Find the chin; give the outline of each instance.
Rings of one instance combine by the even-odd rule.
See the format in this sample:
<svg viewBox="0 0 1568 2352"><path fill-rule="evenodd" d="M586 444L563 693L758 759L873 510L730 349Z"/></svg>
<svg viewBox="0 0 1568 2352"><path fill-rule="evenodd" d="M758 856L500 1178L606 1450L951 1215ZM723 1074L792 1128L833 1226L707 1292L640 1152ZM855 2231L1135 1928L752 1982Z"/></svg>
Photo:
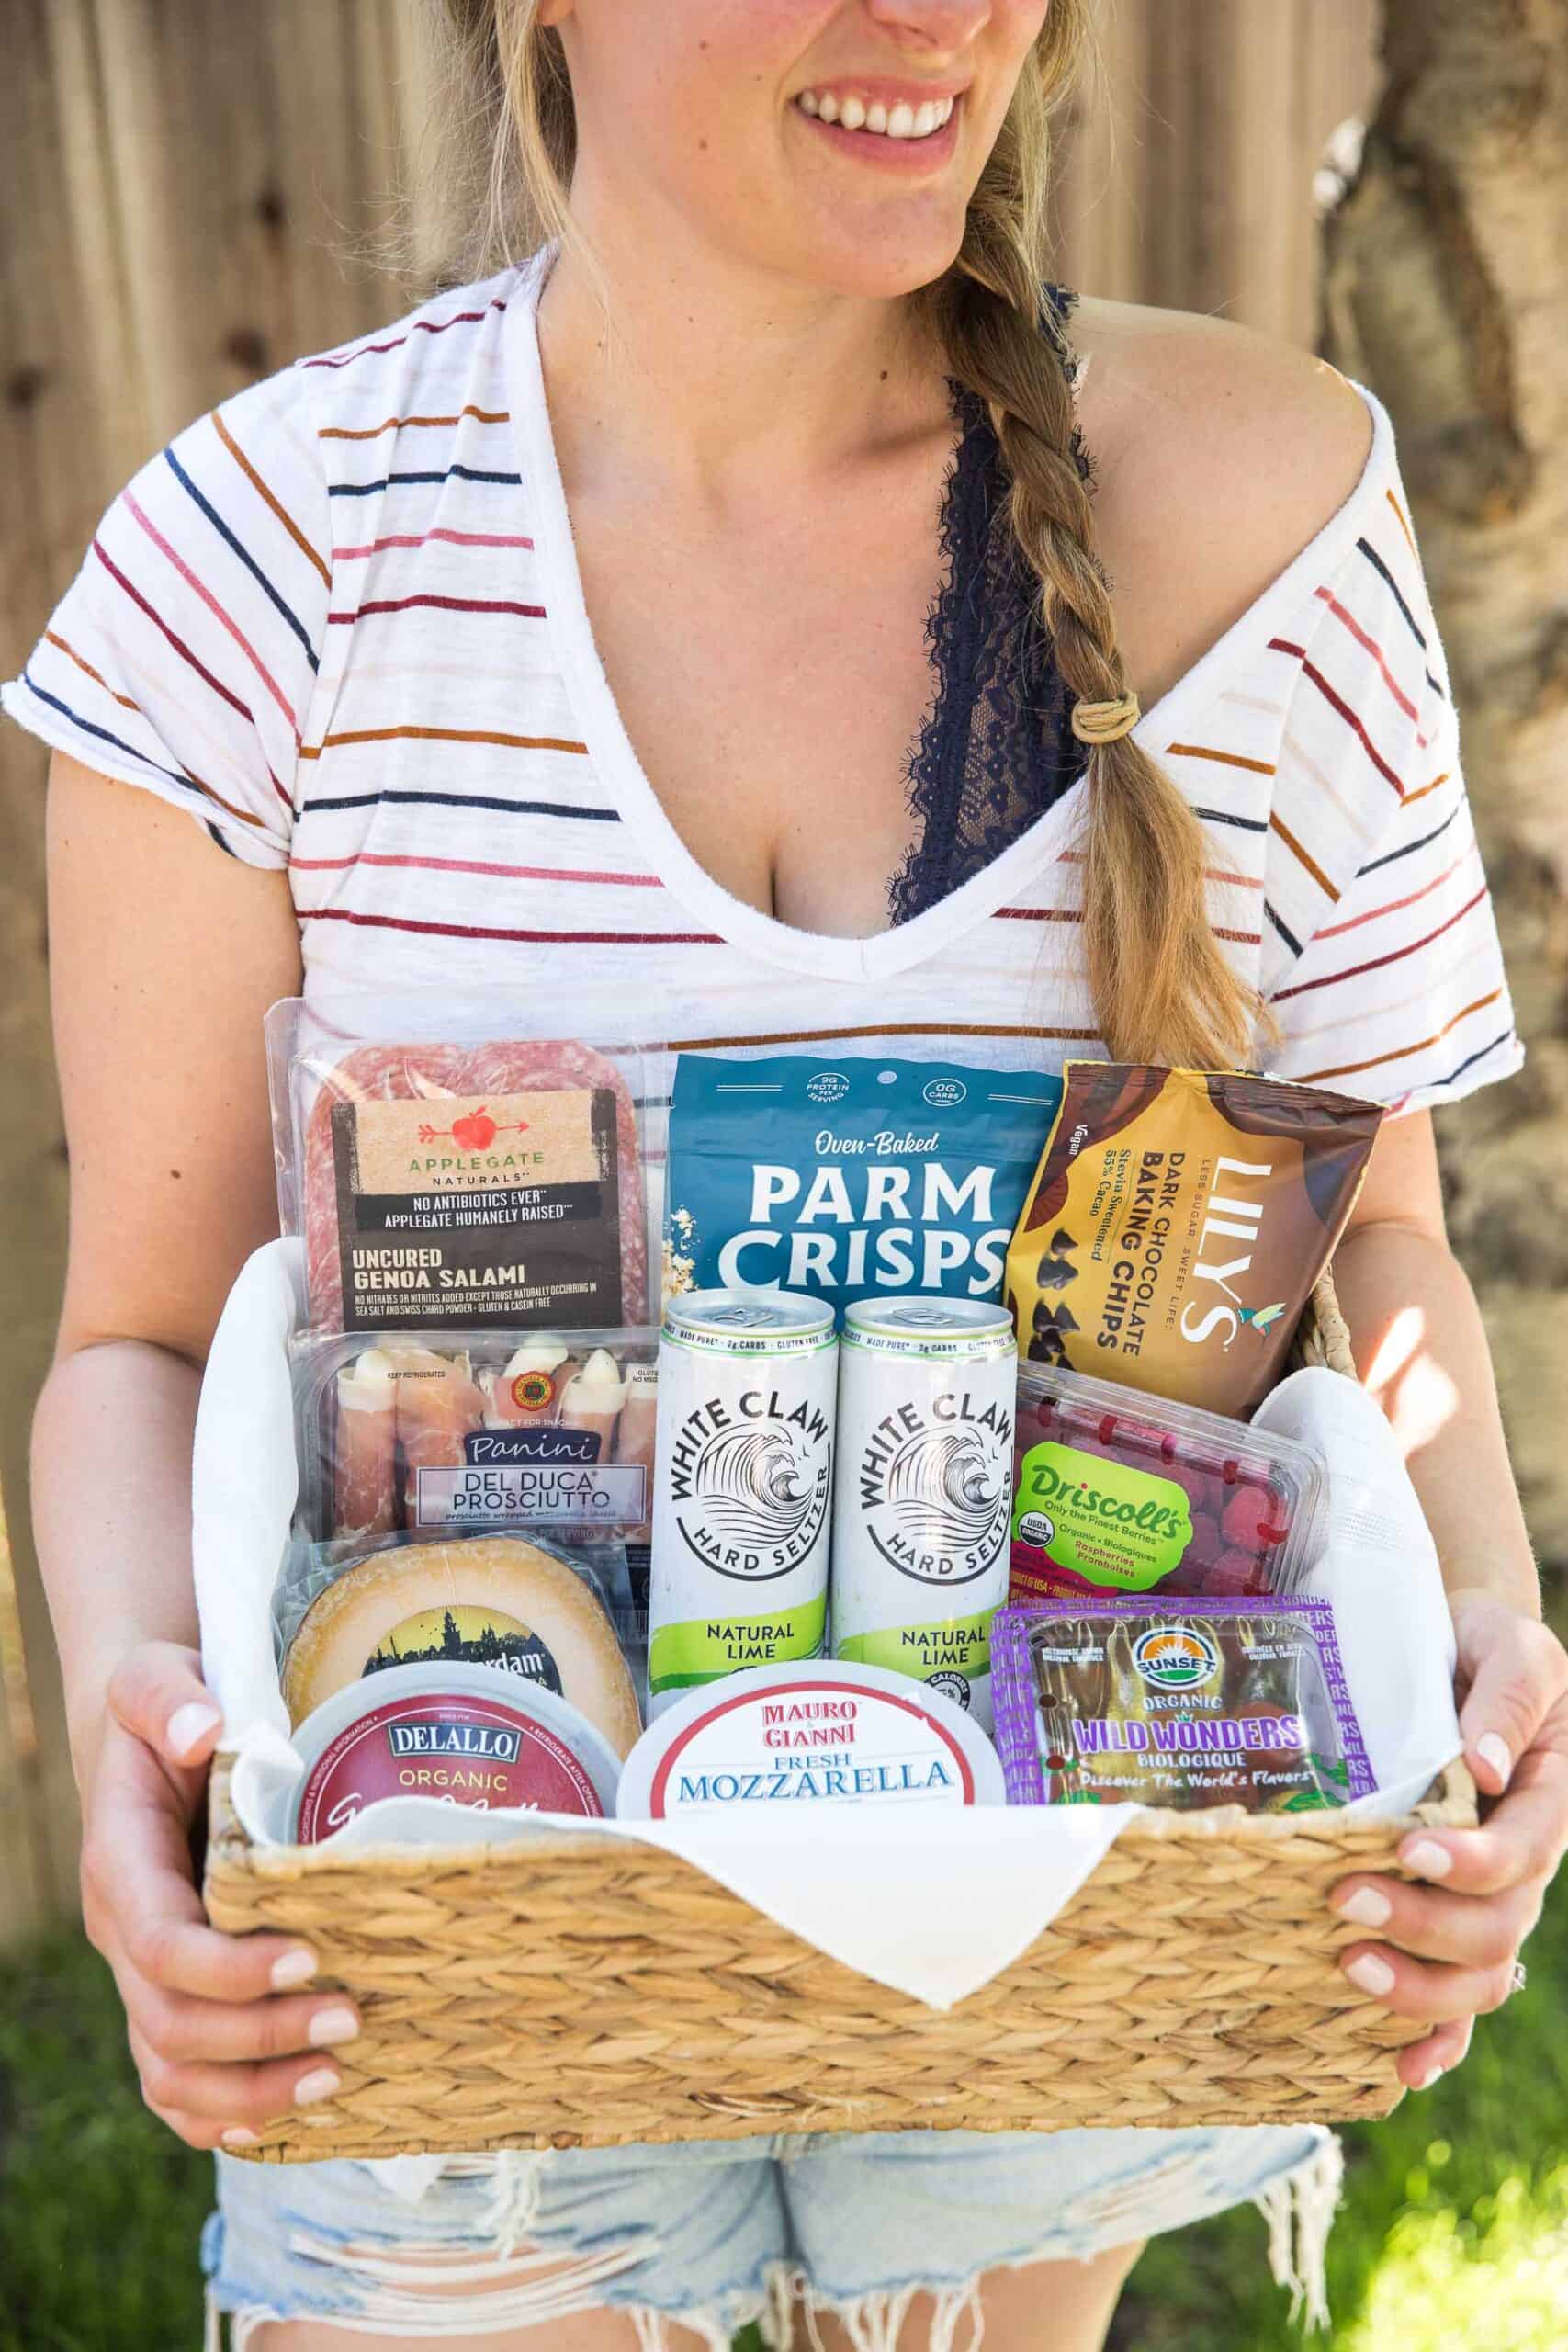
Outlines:
<svg viewBox="0 0 1568 2352"><path fill-rule="evenodd" d="M784 264L790 277L836 294L874 300L897 300L931 285L947 272L956 258L963 241L964 223L961 214L958 219L923 226L919 232L868 219L858 225L846 221L834 222L814 240L797 237Z"/></svg>

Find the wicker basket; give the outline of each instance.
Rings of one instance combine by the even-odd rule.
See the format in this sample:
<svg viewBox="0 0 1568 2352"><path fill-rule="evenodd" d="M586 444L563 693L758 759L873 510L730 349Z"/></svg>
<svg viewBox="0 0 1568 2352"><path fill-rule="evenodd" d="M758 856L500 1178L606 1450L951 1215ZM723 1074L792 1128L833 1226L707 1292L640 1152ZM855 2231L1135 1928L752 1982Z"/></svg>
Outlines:
<svg viewBox="0 0 1568 2352"><path fill-rule="evenodd" d="M344 2081L335 2099L278 2119L250 2154L269 2161L913 2128L1004 2130L1333 2120L1387 2113L1400 2097L1393 2053L1421 2032L1349 1986L1334 1957L1359 1931L1329 1912L1327 1890L1351 1869L1396 1872L1395 1849L1412 1822L1346 1823L1334 1815L1150 1815L1127 1828L1030 1951L954 2009L938 2013L829 1959L688 1863L650 1846L569 1836L520 1848L386 1849L340 1858L317 1849L254 1849L233 1815L224 1759L213 1771L205 1890L211 1922L230 1933L265 1928L305 1938L321 1957L321 1984L345 1989L361 2007L362 2035L333 2056ZM1298 1338L1298 1357L1352 1373L1348 1337L1325 1277ZM1415 1819L1459 1826L1475 1820L1473 1787L1456 1766L1429 1792Z"/></svg>

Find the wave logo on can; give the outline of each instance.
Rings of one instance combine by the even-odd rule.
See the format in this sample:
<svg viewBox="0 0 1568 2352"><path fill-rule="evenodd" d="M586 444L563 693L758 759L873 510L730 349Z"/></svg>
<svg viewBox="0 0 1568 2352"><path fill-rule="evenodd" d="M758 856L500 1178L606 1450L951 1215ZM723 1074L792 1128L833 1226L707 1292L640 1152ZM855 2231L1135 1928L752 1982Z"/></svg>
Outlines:
<svg viewBox="0 0 1568 2352"><path fill-rule="evenodd" d="M758 1583L786 1575L810 1556L821 1535L831 1490L831 1426L829 1417L808 1398L792 1404L774 1388L743 1390L733 1407L716 1398L694 1408L681 1424L671 1453L669 1484L677 1526L687 1547L705 1567L742 1582Z"/></svg>
<svg viewBox="0 0 1568 2352"><path fill-rule="evenodd" d="M1142 1633L1133 1645L1133 1662L1143 1680L1158 1690L1184 1690L1204 1683L1219 1671L1220 1652L1208 1635L1195 1625L1160 1625Z"/></svg>
<svg viewBox="0 0 1568 2352"><path fill-rule="evenodd" d="M908 1402L876 1424L863 1450L859 1468L861 1521L867 1538L891 1566L919 1583L949 1587L969 1583L993 1566L1006 1540L1010 1516L1009 1468L1012 1431L1011 1416L992 1403L975 1408L968 1396L948 1393L933 1398L930 1419Z"/></svg>

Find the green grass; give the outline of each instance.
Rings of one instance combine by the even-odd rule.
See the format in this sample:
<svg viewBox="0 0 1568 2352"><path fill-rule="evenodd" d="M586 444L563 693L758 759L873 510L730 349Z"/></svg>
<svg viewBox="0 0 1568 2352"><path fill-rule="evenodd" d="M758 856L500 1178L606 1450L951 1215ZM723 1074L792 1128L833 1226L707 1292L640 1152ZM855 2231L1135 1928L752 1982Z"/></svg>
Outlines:
<svg viewBox="0 0 1568 2352"><path fill-rule="evenodd" d="M1330 2244L1331 2352L1554 2352L1568 2342L1568 2043L1559 2023L1568 2002L1568 1888L1555 1897L1529 1946L1529 1988L1481 2027L1467 2065L1426 2095L1409 2097L1388 2123L1348 2130L1347 2195ZM182 2148L141 2106L111 1977L85 1944L61 1937L0 1970L0 2352L195 2352L201 2339L196 2237L209 2201L208 2160ZM1117 2352L1280 2352L1291 2343L1283 2300L1268 2277L1260 2217L1246 2209L1152 2245L1135 2271L1111 2338Z"/></svg>

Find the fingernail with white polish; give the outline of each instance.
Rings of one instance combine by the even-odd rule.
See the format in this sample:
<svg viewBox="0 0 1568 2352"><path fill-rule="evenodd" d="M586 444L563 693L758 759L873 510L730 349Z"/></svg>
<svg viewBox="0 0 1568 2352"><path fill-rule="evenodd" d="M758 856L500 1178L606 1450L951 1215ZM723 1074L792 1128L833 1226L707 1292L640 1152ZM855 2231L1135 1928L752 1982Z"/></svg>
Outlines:
<svg viewBox="0 0 1568 2352"><path fill-rule="evenodd" d="M1387 1963L1373 1954L1363 1954L1348 1965L1345 1972L1348 1978L1366 1993L1382 1997L1392 1990L1395 1982L1394 1973Z"/></svg>
<svg viewBox="0 0 1568 2352"><path fill-rule="evenodd" d="M202 1702L192 1702L177 1709L169 1719L165 1727L165 1738L171 1753L177 1758L183 1758L213 1728L221 1723L221 1715L219 1710Z"/></svg>
<svg viewBox="0 0 1568 2352"><path fill-rule="evenodd" d="M1376 1928L1385 1925L1392 1916L1393 1905L1387 1898L1374 1888L1365 1887L1357 1890L1337 1906L1341 1917L1360 1926Z"/></svg>
<svg viewBox="0 0 1568 2352"><path fill-rule="evenodd" d="M1498 1777L1500 1788L1506 1788L1513 1768L1513 1758L1506 1740L1495 1732L1487 1732L1475 1742L1477 1754L1483 1758Z"/></svg>
<svg viewBox="0 0 1568 2352"><path fill-rule="evenodd" d="M259 2134L243 2127L232 2127L220 2133L222 2145L231 2147L251 2146L258 2143Z"/></svg>
<svg viewBox="0 0 1568 2352"><path fill-rule="evenodd" d="M318 1973L317 1956L309 1949L301 1947L287 1952L276 1961L270 1973L270 1982L276 1991L287 1991L306 1983Z"/></svg>
<svg viewBox="0 0 1568 2352"><path fill-rule="evenodd" d="M1418 1839L1401 1850L1401 1860L1404 1867L1418 1876L1428 1880L1442 1879L1451 1871L1453 1861L1451 1853L1430 1839Z"/></svg>
<svg viewBox="0 0 1568 2352"><path fill-rule="evenodd" d="M360 2030L359 2020L352 2010L344 2007L335 2007L318 2013L311 2019L308 2031L309 2041L313 2047L343 2043L355 2038Z"/></svg>
<svg viewBox="0 0 1568 2352"><path fill-rule="evenodd" d="M320 2068L308 2074L297 2084L294 2097L296 2104L302 2106L330 2098L341 2087L341 2076L332 2068Z"/></svg>

